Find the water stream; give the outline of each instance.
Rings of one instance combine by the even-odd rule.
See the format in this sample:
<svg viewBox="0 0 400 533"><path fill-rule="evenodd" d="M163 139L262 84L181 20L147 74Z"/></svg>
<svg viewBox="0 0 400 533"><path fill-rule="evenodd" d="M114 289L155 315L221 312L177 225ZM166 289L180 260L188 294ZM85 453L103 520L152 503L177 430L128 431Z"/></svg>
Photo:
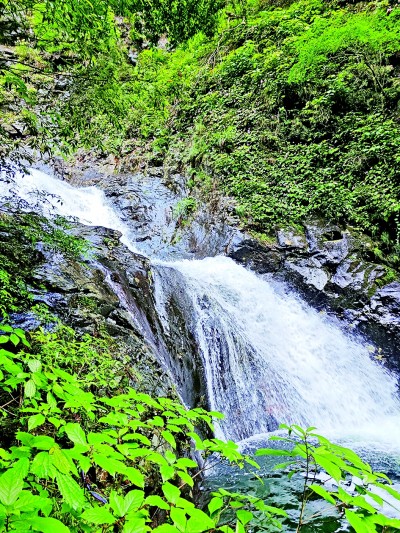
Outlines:
<svg viewBox="0 0 400 533"><path fill-rule="evenodd" d="M204 366L210 407L224 413L227 419L218 427L219 435L239 440L274 430L280 422L317 426L320 431L335 439L365 443L400 452L400 404L397 394L397 378L372 359L366 342L349 334L338 322L315 311L283 286L262 278L226 257L217 256L199 260L162 261L157 257L151 257L155 281L155 297L158 312L164 328L168 331L171 296L179 303L188 328L196 340ZM140 252L140 246L127 222L123 220L103 191L94 187L77 188L34 169L30 176L18 177L12 187L19 197L30 200L35 188L59 196L47 210L66 216L73 216L86 225L112 228L122 233L122 241L131 251ZM0 195L4 195L11 186L2 183L0 187Z"/></svg>

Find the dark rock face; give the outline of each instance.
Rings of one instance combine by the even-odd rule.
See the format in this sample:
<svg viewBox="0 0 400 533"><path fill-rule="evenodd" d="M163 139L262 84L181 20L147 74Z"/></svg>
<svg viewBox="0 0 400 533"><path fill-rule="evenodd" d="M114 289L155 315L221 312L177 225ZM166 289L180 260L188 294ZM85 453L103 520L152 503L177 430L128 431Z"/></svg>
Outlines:
<svg viewBox="0 0 400 533"><path fill-rule="evenodd" d="M175 394L175 386L187 405L196 406L206 394L201 368L195 365L192 355L195 350L194 342L177 315L170 336L165 336L154 303L152 283L153 279L148 260L143 256L133 253L119 242L119 232L99 227L88 227L76 224L73 233L90 241L92 248L89 259L79 262L57 254L42 251L42 260L32 275L35 287L41 287L33 290L34 300L46 304L52 312L79 332L96 335L105 330L118 344L122 352L130 356L138 380L135 386L154 395ZM25 328L36 327L41 323L33 314L26 313L13 316L15 324ZM174 338L180 338L179 347Z"/></svg>
<svg viewBox="0 0 400 533"><path fill-rule="evenodd" d="M229 256L262 274L269 273L276 279L283 280L300 292L314 307L327 307L347 319L380 342L385 336L393 346L400 346L400 283L394 282L381 288L382 280L387 273L386 268L371 261L373 244L368 237L361 236L349 229L344 229L332 224L316 220L304 224L304 230L287 229L277 231L275 242L263 244L248 237L232 244L227 252Z"/></svg>

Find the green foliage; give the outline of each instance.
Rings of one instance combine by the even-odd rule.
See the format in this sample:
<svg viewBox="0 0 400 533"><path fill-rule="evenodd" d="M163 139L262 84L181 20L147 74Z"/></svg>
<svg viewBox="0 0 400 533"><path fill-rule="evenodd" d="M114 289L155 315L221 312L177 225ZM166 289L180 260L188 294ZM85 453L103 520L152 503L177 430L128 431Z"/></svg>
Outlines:
<svg viewBox="0 0 400 533"><path fill-rule="evenodd" d="M400 529L400 520L388 517L384 508L384 503L390 506L393 499L400 500L400 494L390 486L391 482L386 475L378 472L373 472L369 464L365 463L355 452L345 447L334 444L324 437L314 432L316 428L312 427L305 430L297 425L287 426L282 424L281 429L288 430L288 437L271 437L270 440L280 441L290 445L289 449L264 448L257 451L256 456L272 455L285 457L285 463L275 468L290 468L289 477L301 472L305 476L297 532L316 516L307 517L307 503L315 496L320 497L334 507L341 518L346 519L357 533L372 533L378 531L396 530ZM327 474L322 482L320 472Z"/></svg>
<svg viewBox="0 0 400 533"><path fill-rule="evenodd" d="M241 533L257 528L261 531L278 531L287 518L286 511L270 505L258 496L219 489L212 493L207 506L201 506L193 497L195 482L200 474L223 459L235 467L258 466L256 462L240 453L236 444L213 438L201 438L195 428L204 425L213 430L212 419L223 415L198 408L188 410L175 400L167 398L154 398L131 388L127 376L128 362L117 361L107 351L104 341L85 336L80 340L70 328L59 325L53 332L36 331L28 342L24 331L0 325L0 407L3 427L0 452L0 527L5 531L80 532L97 530L106 531L176 533L200 533L204 532ZM290 467L290 475L304 473L304 487L298 530L306 523L305 507L311 492L335 506L358 533L399 527L400 522L385 515L380 507L388 496L400 499L400 495L391 488L385 475L375 472L352 451L337 445L314 433L314 428L304 430L297 426L286 427L290 437L271 437L291 445L283 450L261 449L255 455L285 455L284 469ZM335 485L317 482L317 472L325 471ZM351 492L344 483L349 474L355 481L355 489ZM196 453L202 454L202 468L194 459ZM379 495L373 490L381 488Z"/></svg>
<svg viewBox="0 0 400 533"><path fill-rule="evenodd" d="M237 212L245 225L256 233L270 233L277 225L298 223L316 214L341 223L351 223L378 240L381 254L394 265L398 264L397 244L399 239L399 149L400 135L398 116L400 96L398 50L400 40L399 7L379 3L371 7L335 7L333 3L300 0L284 7L265 4L247 6L247 21L233 19L229 9L213 42L197 37L175 51L138 55L138 69L146 81L146 90L137 96L139 107L147 102L143 122L138 115L137 125L132 131L138 145L145 138L144 148L157 146L157 159L164 158L167 164L189 174L202 193L213 188L210 183L237 200Z"/></svg>
<svg viewBox="0 0 400 533"><path fill-rule="evenodd" d="M196 449L202 453L207 465L208 456L214 463L217 455L242 468L245 463L257 464L240 454L236 444L215 439L201 439L195 431L195 426L205 424L212 430L212 417L222 417L217 413L208 413L202 409L187 410L176 401L166 398L154 398L130 388L126 380L105 380L110 373L121 374L118 363L104 353L100 342L87 338L77 342L70 330L64 328L54 333L37 332L33 338L32 347L21 330L2 325L0 340L1 345L0 356L1 383L0 387L1 409L4 426L0 456L0 526L7 531L88 531L99 525L103 531L190 531L194 533L212 530L231 531L231 521L217 528L222 508L233 506L234 496L222 492L214 497L222 500L207 513L192 504L190 492L199 473L197 464L191 457ZM89 369L95 379L87 379L87 366L96 351L96 357L108 359ZM237 513L237 522L246 523L246 517ZM67 339L68 335L69 358L64 358ZM17 417L17 428L11 423ZM80 372L75 371L80 361Z"/></svg>
<svg viewBox="0 0 400 533"><path fill-rule="evenodd" d="M18 206L13 205L3 199L0 208L0 260L1 264L0 275L0 314L5 318L9 313L30 307L31 303L31 297L27 287L28 282L34 283L32 276L33 271L40 263L42 256L38 249L40 245L45 251L63 254L70 258L78 260L87 255L89 251L89 245L86 240L75 236L71 233L72 226L69 221L61 217L47 218L38 214L27 213L19 211Z"/></svg>
<svg viewBox="0 0 400 533"><path fill-rule="evenodd" d="M182 225L186 223L191 215L193 214L197 207L197 203L195 198L188 196L178 201L173 210L173 215L178 221Z"/></svg>
<svg viewBox="0 0 400 533"><path fill-rule="evenodd" d="M29 0L2 0L0 4L0 43L13 48L6 48L7 60L0 59L0 107L3 113L0 128L0 166L11 174L24 160L30 161L33 155L27 147L37 149L42 152L67 154L79 147L94 147L101 152L119 153L127 136L129 121L125 119L134 105L135 84L141 81L130 58L134 50L166 37L173 46L203 30L208 36L214 31L223 0L156 0L149 2L140 0L122 1L95 0L78 2L61 0L44 0L40 2ZM68 92L68 98L58 98L60 90Z"/></svg>

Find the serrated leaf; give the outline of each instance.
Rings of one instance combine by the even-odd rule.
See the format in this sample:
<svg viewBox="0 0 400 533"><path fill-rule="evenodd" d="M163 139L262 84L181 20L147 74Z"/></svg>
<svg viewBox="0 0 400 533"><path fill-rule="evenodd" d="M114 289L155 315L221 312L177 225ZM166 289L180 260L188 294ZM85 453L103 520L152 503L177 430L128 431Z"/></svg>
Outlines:
<svg viewBox="0 0 400 533"><path fill-rule="evenodd" d="M48 452L43 451L38 453L32 461L30 469L33 474L40 478L46 479L50 478L54 478L57 472L53 465L52 460Z"/></svg>
<svg viewBox="0 0 400 533"><path fill-rule="evenodd" d="M144 500L144 491L142 490L132 490L126 494L124 500L125 509L125 513L131 512L136 510L140 508Z"/></svg>
<svg viewBox="0 0 400 533"><path fill-rule="evenodd" d="M177 500L180 496L181 494L179 488L173 485L167 481L167 482L163 483L162 488L162 490L167 500L172 503L175 504Z"/></svg>
<svg viewBox="0 0 400 533"><path fill-rule="evenodd" d="M117 492L113 490L111 492L109 500L111 508L116 516L121 517L123 517L126 513L125 505L123 497L117 494Z"/></svg>
<svg viewBox="0 0 400 533"><path fill-rule="evenodd" d="M36 428L42 425L45 421L45 416L41 414L37 414L30 417L29 416L28 423L28 430L31 431Z"/></svg>
<svg viewBox="0 0 400 533"><path fill-rule="evenodd" d="M84 520L98 525L105 524L113 524L116 522L116 518L106 509L103 507L97 507L92 509L86 509L81 516Z"/></svg>
<svg viewBox="0 0 400 533"><path fill-rule="evenodd" d="M71 466L72 466L70 462L67 457L59 447L60 446L54 446L49 452L52 459L53 464L60 472L64 474L68 474L72 470Z"/></svg>
<svg viewBox="0 0 400 533"><path fill-rule="evenodd" d="M5 473L0 476L0 500L3 505L8 506L12 505L15 503L23 489L24 482L22 476L12 468L9 468Z"/></svg>
<svg viewBox="0 0 400 533"><path fill-rule="evenodd" d="M72 477L72 476L63 474L58 472L56 477L58 488L65 502L70 505L73 509L78 510L85 506L85 500L84 491Z"/></svg>
<svg viewBox="0 0 400 533"><path fill-rule="evenodd" d="M35 395L36 391L36 386L33 380L31 379L30 379L25 383L24 388L24 393L27 398L31 398Z"/></svg>
<svg viewBox="0 0 400 533"><path fill-rule="evenodd" d="M28 366L30 370L32 373L41 371L40 370L42 365L40 361L38 360L32 360L28 361Z"/></svg>
<svg viewBox="0 0 400 533"><path fill-rule="evenodd" d="M80 444L87 445L87 442L85 434L83 430L80 425L81 424L75 423L69 423L64 426L64 429L70 440L76 444Z"/></svg>

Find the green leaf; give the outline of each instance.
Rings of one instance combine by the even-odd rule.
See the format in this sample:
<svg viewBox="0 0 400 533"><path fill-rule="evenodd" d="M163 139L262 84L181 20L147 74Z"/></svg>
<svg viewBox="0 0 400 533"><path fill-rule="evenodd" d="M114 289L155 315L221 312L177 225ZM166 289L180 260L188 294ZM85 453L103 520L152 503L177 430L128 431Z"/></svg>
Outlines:
<svg viewBox="0 0 400 533"><path fill-rule="evenodd" d="M78 510L85 506L85 500L84 491L72 477L72 476L63 474L58 472L56 477L58 488L65 502L70 505L73 509Z"/></svg>
<svg viewBox="0 0 400 533"><path fill-rule="evenodd" d="M69 423L64 426L64 429L68 436L70 440L76 444L80 444L87 445L87 442L85 434L80 425L81 424L75 423Z"/></svg>
<svg viewBox="0 0 400 533"><path fill-rule="evenodd" d="M41 414L37 414L30 417L29 416L28 423L28 430L31 431L36 428L42 425L45 421L45 416Z"/></svg>
<svg viewBox="0 0 400 533"><path fill-rule="evenodd" d="M53 464L60 472L64 474L68 474L72 470L71 466L72 466L70 462L67 457L59 447L60 446L56 445L49 452L52 459Z"/></svg>
<svg viewBox="0 0 400 533"><path fill-rule="evenodd" d="M186 513L184 510L174 507L172 507L170 513L170 518L180 531L184 532L186 529L187 518L186 517Z"/></svg>
<svg viewBox="0 0 400 533"><path fill-rule="evenodd" d="M33 380L31 379L30 379L25 383L24 388L24 393L27 398L31 398L35 395L36 391L36 386Z"/></svg>
<svg viewBox="0 0 400 533"><path fill-rule="evenodd" d="M221 509L223 507L224 503L223 499L218 497L213 497L209 503L208 505L208 509L211 515L216 511Z"/></svg>
<svg viewBox="0 0 400 533"><path fill-rule="evenodd" d="M103 507L97 507L92 509L88 509L81 515L83 519L89 522L100 525L103 524L113 524L116 522L116 518L106 509Z"/></svg>
<svg viewBox="0 0 400 533"><path fill-rule="evenodd" d="M12 505L15 503L23 489L24 482L22 476L12 468L9 468L5 473L0 476L0 500L3 505L8 506Z"/></svg>
<svg viewBox="0 0 400 533"><path fill-rule="evenodd" d="M179 458L176 464L177 467L182 468L197 468L198 466L198 464L194 461L188 458Z"/></svg>
<svg viewBox="0 0 400 533"><path fill-rule="evenodd" d="M161 509L168 510L170 509L170 505L161 498L160 496L156 495L151 495L146 498L145 503L150 506L155 506L160 508Z"/></svg>
<svg viewBox="0 0 400 533"><path fill-rule="evenodd" d="M20 338L16 335L13 333L11 333L9 339L16 347L19 344L20 340Z"/></svg>
<svg viewBox="0 0 400 533"><path fill-rule="evenodd" d="M167 500L172 503L175 504L181 493L180 492L179 488L175 486L168 482L164 482L162 486L162 490Z"/></svg>
<svg viewBox="0 0 400 533"><path fill-rule="evenodd" d="M313 456L318 465L322 467L325 471L328 474L336 481L340 481L342 477L341 469L335 464L324 457L314 452Z"/></svg>
<svg viewBox="0 0 400 533"><path fill-rule="evenodd" d="M336 502L330 493L323 488L322 486L314 484L313 484L311 485L310 486L310 490L311 489L320 496L327 501L333 505L336 505Z"/></svg>
<svg viewBox="0 0 400 533"><path fill-rule="evenodd" d="M112 510L113 510L114 514L118 516L118 517L122 517L126 514L127 510L126 511L124 499L122 496L118 495L116 491L112 490L110 494L109 501Z"/></svg>
<svg viewBox="0 0 400 533"><path fill-rule="evenodd" d="M187 523L186 532L184 533L201 533L210 529L215 528L215 522L206 514L202 511L198 509L187 510L190 515L191 515Z"/></svg>
<svg viewBox="0 0 400 533"><path fill-rule="evenodd" d="M39 372L41 368L41 362L38 360L32 360L28 361L28 366L30 370L32 373L37 372Z"/></svg>
<svg viewBox="0 0 400 533"><path fill-rule="evenodd" d="M28 519L25 525L29 524L34 531L45 533L69 533L70 529L57 519L53 518L47 518L38 517L33 519Z"/></svg>
<svg viewBox="0 0 400 533"><path fill-rule="evenodd" d="M144 491L140 490L132 490L126 494L124 499L125 513L126 513L137 510L142 504L144 500Z"/></svg>
<svg viewBox="0 0 400 533"><path fill-rule="evenodd" d="M130 519L124 524L123 533L144 533L151 530L150 529L146 524L146 522L145 518L132 518L134 519Z"/></svg>
<svg viewBox="0 0 400 533"><path fill-rule="evenodd" d="M50 478L54 478L57 472L53 465L52 459L48 452L44 451L38 453L33 460L31 464L31 472L40 478L46 479Z"/></svg>
<svg viewBox="0 0 400 533"><path fill-rule="evenodd" d="M363 519L362 515L358 515L354 512L346 509L345 514L348 521L357 533L375 533L376 529L374 525L369 523Z"/></svg>
<svg viewBox="0 0 400 533"><path fill-rule="evenodd" d="M120 473L123 473L128 478L130 482L137 486L141 488L143 488L145 484L145 480L143 475L140 471L135 468L131 467L125 467L123 472Z"/></svg>
<svg viewBox="0 0 400 533"><path fill-rule="evenodd" d="M54 439L48 436L44 435L40 435L33 438L31 443L30 446L31 446L38 449L45 450L49 450L53 447L54 447L55 443Z"/></svg>
<svg viewBox="0 0 400 533"><path fill-rule="evenodd" d="M166 430L165 430L161 432L162 437L171 445L173 449L176 449L176 441L174 437L170 431Z"/></svg>

